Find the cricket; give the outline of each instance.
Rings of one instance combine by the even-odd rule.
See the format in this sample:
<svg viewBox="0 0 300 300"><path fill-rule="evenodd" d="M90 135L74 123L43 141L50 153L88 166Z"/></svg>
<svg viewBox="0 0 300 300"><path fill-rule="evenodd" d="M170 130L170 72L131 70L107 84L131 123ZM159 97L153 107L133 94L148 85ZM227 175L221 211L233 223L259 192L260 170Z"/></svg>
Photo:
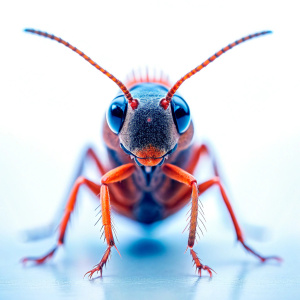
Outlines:
<svg viewBox="0 0 300 300"><path fill-rule="evenodd" d="M79 165L83 167L87 160L93 161L101 176L98 182L91 181L80 174L74 183L65 207L64 213L58 228L58 237L56 245L45 254L40 257L27 257L22 260L24 264L28 262L40 264L51 258L65 241L65 236L69 221L76 204L78 191L82 185L86 185L100 202L101 212L99 222L102 226L102 234L107 245L104 253L99 263L84 275L91 279L95 273L103 274L103 269L111 255L113 248L118 252L115 242L115 229L112 223L111 215L112 211L127 217L139 223L150 224L164 219L177 212L190 203L191 205L186 228L188 232L187 250L189 251L200 277L205 270L211 278L214 270L201 261L194 249L196 239L205 227L203 207L199 197L213 186L218 187L225 205L233 223L237 239L246 250L262 262L270 260L282 261L280 257L274 256L263 256L246 243L244 236L229 199L219 176L219 169L211 149L205 144L198 144L192 141L194 133L194 126L192 121L189 107L186 101L177 91L183 83L232 48L254 38L270 34L272 31L263 31L246 36L224 47L181 78L173 86L165 77L135 76L134 72L127 82L123 83L81 51L64 40L54 35L34 29L25 29L26 32L54 40L75 52L118 85L120 92L112 101L106 114L102 134L102 141L105 145L108 156L108 161L102 161L96 154L95 149L89 148L82 157ZM210 160L214 176L209 181L199 183L195 175L195 170L203 157Z"/></svg>

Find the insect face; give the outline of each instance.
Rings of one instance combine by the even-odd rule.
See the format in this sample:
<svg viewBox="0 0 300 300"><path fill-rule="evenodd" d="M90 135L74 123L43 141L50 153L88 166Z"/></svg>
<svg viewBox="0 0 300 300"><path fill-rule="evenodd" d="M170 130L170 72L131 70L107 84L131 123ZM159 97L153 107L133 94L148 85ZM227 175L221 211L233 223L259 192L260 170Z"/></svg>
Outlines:
<svg viewBox="0 0 300 300"><path fill-rule="evenodd" d="M134 87L130 91L133 97L138 100L139 103L137 109L132 109L129 105L128 107L126 117L119 135L121 146L126 153L133 156L139 165L152 166L162 164L167 155L174 151L178 142L180 135L176 127L174 120L171 105L165 110L160 104L161 99L167 94L167 89L160 85L149 83L144 83Z"/></svg>

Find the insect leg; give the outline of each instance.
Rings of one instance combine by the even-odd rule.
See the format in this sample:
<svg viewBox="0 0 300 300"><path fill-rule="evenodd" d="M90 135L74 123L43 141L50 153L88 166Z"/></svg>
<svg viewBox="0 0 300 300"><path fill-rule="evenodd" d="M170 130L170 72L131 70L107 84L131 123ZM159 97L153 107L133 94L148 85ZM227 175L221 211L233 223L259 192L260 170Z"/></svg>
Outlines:
<svg viewBox="0 0 300 300"><path fill-rule="evenodd" d="M100 185L97 184L81 176L76 180L65 208L65 212L63 217L60 223L59 230L59 237L56 245L50 252L43 256L39 258L33 257L28 257L23 259L22 262L25 263L29 261L32 261L38 264L44 263L48 258L51 258L58 248L60 246L64 243L64 240L67 226L70 219L71 213L73 212L76 202L77 194L80 186L84 184L85 185L97 196L99 193L100 189Z"/></svg>
<svg viewBox="0 0 300 300"><path fill-rule="evenodd" d="M84 152L80 160L80 162L76 172L74 178L71 182L70 188L68 189L67 194L56 213L54 218L50 224L45 225L41 227L25 231L24 234L26 241L31 241L43 239L52 236L54 234L59 223L62 218L62 212L63 212L68 200L68 198L74 185L77 178L82 175L85 166L88 159L91 159L95 164L101 175L106 174L107 170L100 161L92 147L88 147Z"/></svg>
<svg viewBox="0 0 300 300"><path fill-rule="evenodd" d="M100 276L102 276L103 267L105 266L110 256L111 252L111 248L114 247L117 249L115 245L114 238L112 230L111 213L110 197L109 193L108 184L120 181L127 178L131 176L135 170L135 164L129 163L130 164L123 165L112 170L108 172L101 178L101 182L100 199L102 211L102 222L104 230L105 239L107 243L107 248L100 262L91 270L87 272L84 276L88 274L89 278L91 278L95 272L100 272Z"/></svg>
<svg viewBox="0 0 300 300"><path fill-rule="evenodd" d="M220 180L218 177L214 177L214 178L203 183L199 185L198 186L198 194L199 196L212 186L215 185L219 186L220 191L224 202L226 206L231 218L236 232L238 242L239 240L245 249L257 257L263 262L270 259L274 259L281 262L281 258L274 256L263 257L247 245L245 243L244 238L242 232L235 215L232 207L227 196Z"/></svg>
<svg viewBox="0 0 300 300"><path fill-rule="evenodd" d="M201 277L201 271L206 270L212 278L212 271L215 272L211 268L202 264L196 253L193 249L194 243L195 243L198 220L199 205L198 200L197 181L192 175L177 166L169 164L164 164L162 167L162 172L169 177L175 180L183 183L191 187L192 191L192 196L191 194L192 202L191 213L190 218L189 229L188 248L190 248L190 252L199 274Z"/></svg>
<svg viewBox="0 0 300 300"><path fill-rule="evenodd" d="M219 177L219 171L217 165L216 160L210 148L205 144L200 144L202 145L198 145L193 148L192 155L192 157L189 164L186 168L187 172L191 173L192 174L194 173L195 169L199 163L201 158L205 155L207 155L210 159L212 164L214 175Z"/></svg>

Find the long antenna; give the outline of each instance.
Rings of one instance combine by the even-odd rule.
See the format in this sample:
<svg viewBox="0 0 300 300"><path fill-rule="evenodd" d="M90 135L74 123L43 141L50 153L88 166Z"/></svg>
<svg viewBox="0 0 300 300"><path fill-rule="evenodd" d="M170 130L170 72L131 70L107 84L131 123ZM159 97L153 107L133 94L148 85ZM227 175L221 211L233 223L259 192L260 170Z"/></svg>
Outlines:
<svg viewBox="0 0 300 300"><path fill-rule="evenodd" d="M165 98L161 100L161 106L166 110L168 106L172 99L172 98L176 92L183 82L201 70L216 59L229 50L238 45L246 41L259 36L272 33L272 31L263 31L253 34L249 35L238 40L234 42L223 48L210 57L205 61L194 69L189 72L176 82L173 87L169 90Z"/></svg>
<svg viewBox="0 0 300 300"><path fill-rule="evenodd" d="M24 31L39 35L56 41L62 44L78 54L82 57L93 66L104 74L117 84L122 91L133 109L137 108L138 104L137 100L133 99L132 96L129 91L123 83L95 62L89 57L81 51L64 40L51 34L37 30L33 29L25 29Z"/></svg>

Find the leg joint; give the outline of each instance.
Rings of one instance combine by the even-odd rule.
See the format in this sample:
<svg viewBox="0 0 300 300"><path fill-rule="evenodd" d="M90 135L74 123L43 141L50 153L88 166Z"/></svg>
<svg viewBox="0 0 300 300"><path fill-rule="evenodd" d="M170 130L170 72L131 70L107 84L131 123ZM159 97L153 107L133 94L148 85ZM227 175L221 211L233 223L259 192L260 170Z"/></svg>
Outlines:
<svg viewBox="0 0 300 300"><path fill-rule="evenodd" d="M197 181L194 177L193 181L192 179L190 184L192 187L195 183L197 186Z"/></svg>
<svg viewBox="0 0 300 300"><path fill-rule="evenodd" d="M75 184L78 185L79 185L83 184L87 182L87 179L83 176L79 176L76 180Z"/></svg>

